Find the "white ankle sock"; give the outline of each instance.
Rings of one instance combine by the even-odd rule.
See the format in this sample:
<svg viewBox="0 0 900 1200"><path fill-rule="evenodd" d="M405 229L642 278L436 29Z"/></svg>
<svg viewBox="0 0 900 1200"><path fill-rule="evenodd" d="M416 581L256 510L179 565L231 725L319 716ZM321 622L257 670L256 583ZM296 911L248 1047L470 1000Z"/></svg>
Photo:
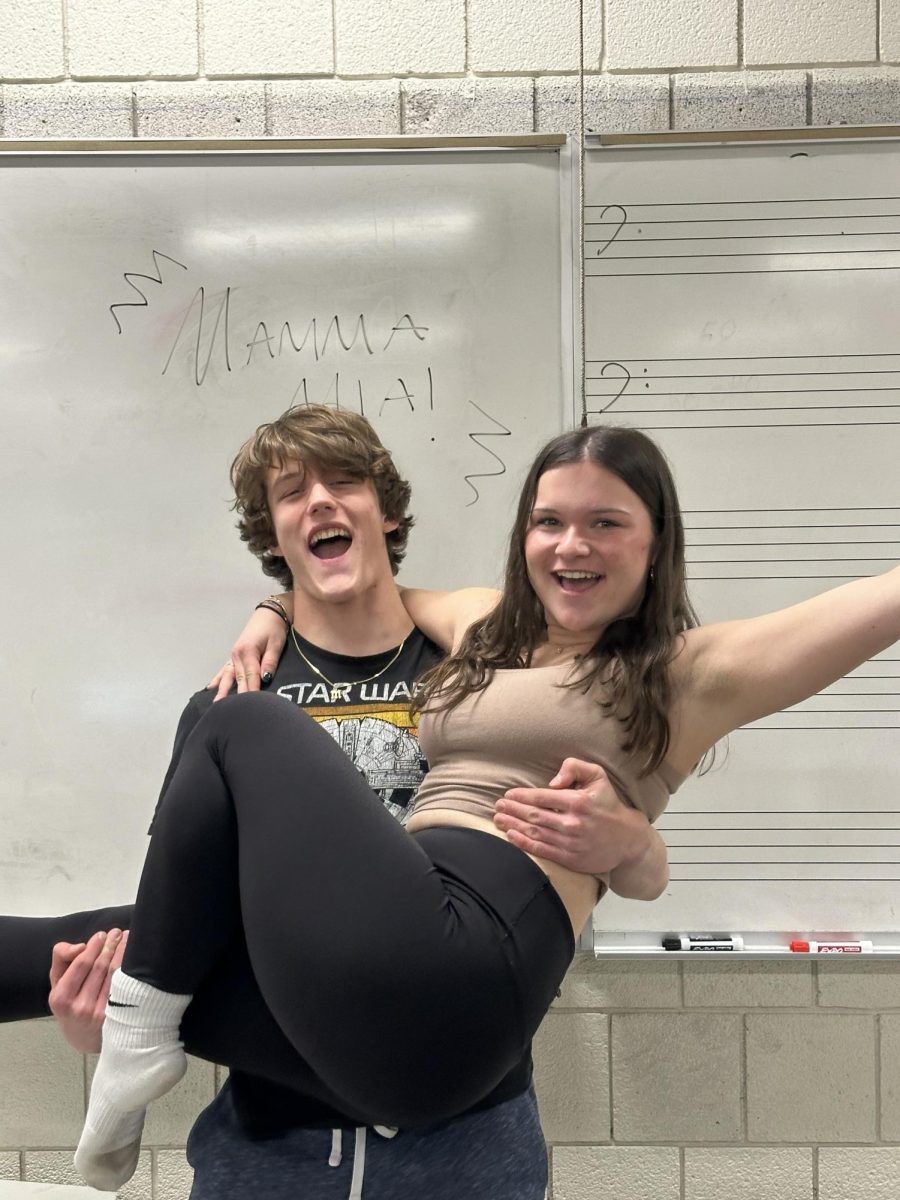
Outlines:
<svg viewBox="0 0 900 1200"><path fill-rule="evenodd" d="M186 1059L179 1035L180 1020L192 996L165 992L118 971L114 974L102 1034L102 1050L93 1080L86 1121L75 1157L75 1165L87 1182L98 1189L114 1191L131 1178L137 1164L146 1106L174 1087L186 1072Z"/></svg>

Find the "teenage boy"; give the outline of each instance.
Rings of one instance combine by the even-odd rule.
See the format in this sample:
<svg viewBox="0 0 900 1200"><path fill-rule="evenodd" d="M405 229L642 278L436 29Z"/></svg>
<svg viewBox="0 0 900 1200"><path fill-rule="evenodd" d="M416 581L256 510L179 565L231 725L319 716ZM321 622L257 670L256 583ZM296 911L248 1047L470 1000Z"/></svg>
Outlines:
<svg viewBox="0 0 900 1200"><path fill-rule="evenodd" d="M232 468L241 535L265 570L293 593L294 622L268 689L303 708L330 731L392 813L404 822L425 769L410 708L416 679L441 653L410 621L394 581L413 520L407 513L410 490L367 421L351 413L319 407L294 409L259 430L242 449ZM322 1096L303 1096L254 1069L262 1045L277 1052L280 1032L248 999L245 1062L232 1070L225 1086L198 1119L188 1141L188 1158L196 1173L190 1200L285 1200L289 1198L391 1200L427 1194L434 1200L543 1200L547 1182L546 1153L536 1111L529 1055L476 1109L427 1132L361 1129ZM578 788L536 792L534 803L575 812L576 832L569 840L598 872L641 857L658 838L643 816L619 803L599 767L576 765ZM67 1037L82 1050L95 1042L109 974L122 946L114 936L94 939L85 947L56 947L53 1004ZM226 1032L206 1010L201 995L190 1008L182 1028L188 1050L215 1057L216 1039ZM191 698L179 723L172 760L160 797L161 804L187 737L214 699L207 689ZM236 947L228 972L247 979L244 947ZM549 845L538 851L551 859L563 853Z"/></svg>

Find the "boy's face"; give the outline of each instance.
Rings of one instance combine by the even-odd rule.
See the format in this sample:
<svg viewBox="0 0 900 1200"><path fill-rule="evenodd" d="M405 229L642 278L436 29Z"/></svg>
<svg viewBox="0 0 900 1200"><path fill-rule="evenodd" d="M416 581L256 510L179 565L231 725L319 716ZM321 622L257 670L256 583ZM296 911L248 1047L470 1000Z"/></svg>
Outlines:
<svg viewBox="0 0 900 1200"><path fill-rule="evenodd" d="M305 466L295 461L268 468L267 497L277 540L274 551L285 558L293 574L295 598L305 597L316 603L340 604L356 599L375 586L393 579L384 536L399 525L383 516L373 482L340 468Z"/></svg>

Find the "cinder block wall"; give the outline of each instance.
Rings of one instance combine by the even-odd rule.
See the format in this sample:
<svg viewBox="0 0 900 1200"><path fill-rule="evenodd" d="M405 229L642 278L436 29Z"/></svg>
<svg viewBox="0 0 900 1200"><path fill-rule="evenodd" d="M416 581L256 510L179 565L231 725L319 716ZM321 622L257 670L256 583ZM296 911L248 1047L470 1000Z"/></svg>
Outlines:
<svg viewBox="0 0 900 1200"><path fill-rule="evenodd" d="M900 0L584 0L297 0L0 0L0 135L6 138L362 135L569 131L577 127L579 36L583 27L586 126L608 131L900 123ZM553 1200L892 1200L900 1194L900 964L602 964L580 957L537 1041L537 1074L547 1135L552 1147ZM67 1051L50 1021L0 1028L0 1179L74 1181L70 1155L83 1115L90 1063ZM139 1173L121 1194L129 1200L184 1200L190 1185L182 1148L193 1117L215 1092L214 1068L195 1062L182 1085L151 1114Z"/></svg>

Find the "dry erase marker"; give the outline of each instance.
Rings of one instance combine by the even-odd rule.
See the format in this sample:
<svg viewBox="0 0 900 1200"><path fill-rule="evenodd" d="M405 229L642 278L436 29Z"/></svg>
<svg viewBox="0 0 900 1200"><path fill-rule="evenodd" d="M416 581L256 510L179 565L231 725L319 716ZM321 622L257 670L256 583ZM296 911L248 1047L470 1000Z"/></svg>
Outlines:
<svg viewBox="0 0 900 1200"><path fill-rule="evenodd" d="M793 940L790 944L790 951L796 953L827 954L843 954L872 953L874 949L872 941L867 940L855 941L844 941L824 942L804 940Z"/></svg>
<svg viewBox="0 0 900 1200"><path fill-rule="evenodd" d="M736 935L714 934L702 934L698 935L667 935L662 939L662 948L667 951L726 951L739 951L743 949L743 937Z"/></svg>

